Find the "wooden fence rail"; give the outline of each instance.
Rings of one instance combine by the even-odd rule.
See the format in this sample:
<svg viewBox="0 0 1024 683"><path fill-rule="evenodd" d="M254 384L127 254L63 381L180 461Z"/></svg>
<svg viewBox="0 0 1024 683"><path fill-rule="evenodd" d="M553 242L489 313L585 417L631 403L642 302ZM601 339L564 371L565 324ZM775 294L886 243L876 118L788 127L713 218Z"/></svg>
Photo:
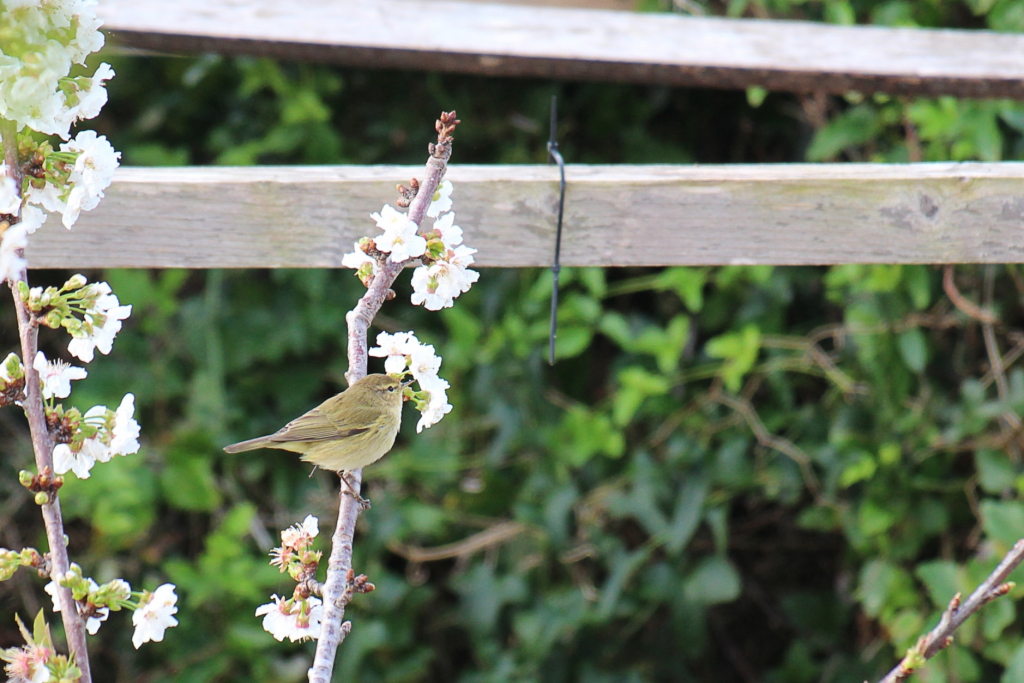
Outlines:
<svg viewBox="0 0 1024 683"><path fill-rule="evenodd" d="M1024 262L1024 163L939 163L902 165L826 164L698 166L569 166L562 262L568 265L633 266L723 264L776 264ZM369 214L397 197L393 186L422 171L422 167L294 167L122 168L98 210L84 214L71 232L53 219L32 237L28 256L32 267L75 268L122 267L337 267L358 237L377 232ZM456 216L482 266L516 267L549 265L553 249L557 170L547 166L453 166L448 177L455 183Z"/></svg>
<svg viewBox="0 0 1024 683"><path fill-rule="evenodd" d="M637 82L724 88L764 87L772 90L840 93L881 91L905 94L1024 98L1024 36L983 31L906 29L866 26L846 27L805 22L708 18L567 8L510 6L431 0L312 0L300 3L271 0L104 0L99 10L114 41L126 46L169 52L208 52L265 55L284 59L311 60L378 68L426 69L488 75Z"/></svg>

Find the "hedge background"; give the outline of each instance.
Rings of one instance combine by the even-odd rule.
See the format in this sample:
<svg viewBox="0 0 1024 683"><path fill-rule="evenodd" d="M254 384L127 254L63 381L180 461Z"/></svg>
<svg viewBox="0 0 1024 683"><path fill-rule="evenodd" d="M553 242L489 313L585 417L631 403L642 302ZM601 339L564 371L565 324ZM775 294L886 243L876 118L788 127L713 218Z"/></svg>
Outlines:
<svg viewBox="0 0 1024 683"><path fill-rule="evenodd" d="M926 266L841 266L830 268L573 269L564 273L557 366L545 364L550 275L539 270L488 270L454 308L435 315L408 304L408 278L377 320L380 330L411 330L439 348L455 411L419 436L410 409L394 452L366 472L373 509L361 517L354 559L379 589L349 607L354 630L340 651L336 680L365 682L852 683L879 678L931 624L954 592L971 590L1024 531L1021 434L1003 415L1024 413L1024 372L1010 363L1002 390L990 373L983 326L956 311L942 291L941 270ZM116 613L90 643L97 682L303 681L313 645L278 643L260 627L254 608L292 584L266 563L279 530L311 513L333 528L336 480L274 450L227 456L223 444L269 432L344 387L344 315L363 289L350 272L317 270L234 271L96 271L134 311L109 357L98 357L68 403L85 408L135 392L144 439L141 454L98 466L88 481L69 481L62 493L73 558L100 582L119 575L150 589L168 579L179 585L181 625L163 643L132 649L128 616ZM461 119L452 163L544 163L549 96L559 96L561 149L569 163L1011 160L1024 155L1024 105L1012 102L851 96L837 98L359 70L249 58L129 56L106 52L118 75L110 84L110 103L95 125L133 165L231 164L422 163L438 111L456 108ZM715 14L964 28L1024 29L1022 0L734 1L699 3ZM1017 591L988 607L915 681L1024 681L1024 638ZM0 545L45 544L40 517L15 475L31 461L24 418L10 409L0 414ZM960 267L956 275L963 295L999 314L991 333L1009 362L1024 350L1024 271L1018 266ZM23 571L0 587L0 648L19 642L12 614L30 615L47 602L40 579ZM512 519L523 530L482 551L425 564L408 561L409 550L453 543ZM17 346L11 306L3 306L3 349ZM66 339L51 331L42 340L49 355L64 354ZM36 271L33 285L62 281L69 273Z"/></svg>

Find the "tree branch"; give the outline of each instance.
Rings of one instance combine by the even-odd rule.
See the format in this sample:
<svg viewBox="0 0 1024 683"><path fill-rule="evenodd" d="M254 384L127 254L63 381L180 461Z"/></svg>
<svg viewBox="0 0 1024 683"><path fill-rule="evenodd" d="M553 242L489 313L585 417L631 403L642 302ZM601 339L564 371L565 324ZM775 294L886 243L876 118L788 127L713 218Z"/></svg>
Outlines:
<svg viewBox="0 0 1024 683"><path fill-rule="evenodd" d="M952 643L954 631L982 607L989 602L1008 593L1014 586L1013 582L1007 584L1006 579L1024 560L1024 539L1017 542L992 573L971 595L965 602L961 603L961 597L959 593L954 596L942 616L938 625L929 633L919 639L914 647L909 649L901 663L884 677L879 683L900 683L905 680L928 660Z"/></svg>
<svg viewBox="0 0 1024 683"><path fill-rule="evenodd" d="M330 683L338 645L344 640L351 628L348 622L343 623L344 612L353 591L346 591L352 564L352 543L360 506L356 499L361 489L361 468L347 473L346 477L354 495L349 495L345 488L341 486L338 522L333 536L326 581L323 586L323 609L320 634L313 663L308 673L309 683ZM368 331L373 319L385 301L393 296L390 288L407 263L394 263L388 259L383 264L365 294L346 316L348 327L348 355L349 367L346 378L350 386L367 374ZM451 133L457 123L454 112L440 114L441 118L437 123L438 143L430 145L430 156L427 161L425 178L418 183L418 191L409 208L408 217L419 226L446 171L451 151Z"/></svg>
<svg viewBox="0 0 1024 683"><path fill-rule="evenodd" d="M85 622L80 616L70 589L59 585L59 581L70 568L60 505L57 492L49 493L49 501L41 506L47 537L52 570L50 577L57 584L62 618L70 652L82 673L79 683L92 683L87 647ZM17 317L22 357L25 369L26 397L23 407L28 421L37 469L39 473L53 473L52 453L54 446L47 426L39 375L32 364L38 349L37 338L38 328L25 304L18 294L16 282L9 282L12 291ZM17 128L13 122L0 120L0 135L3 139L4 157L8 173L15 180L19 193L23 184L17 154ZM27 282L27 271L23 271L18 279Z"/></svg>

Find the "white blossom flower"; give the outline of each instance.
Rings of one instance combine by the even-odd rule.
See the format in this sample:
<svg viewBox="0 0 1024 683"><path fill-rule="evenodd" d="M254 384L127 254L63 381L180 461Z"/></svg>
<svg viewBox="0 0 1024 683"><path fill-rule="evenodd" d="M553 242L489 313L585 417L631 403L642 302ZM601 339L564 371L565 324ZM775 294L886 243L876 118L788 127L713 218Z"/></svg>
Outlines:
<svg viewBox="0 0 1024 683"><path fill-rule="evenodd" d="M177 611L176 603L177 597L174 592L175 586L168 583L160 586L154 592L145 594L133 615L132 621L135 628L132 640L134 646L137 650L143 643L151 641L159 642L163 640L166 629L177 625L178 621L173 616Z"/></svg>
<svg viewBox="0 0 1024 683"><path fill-rule="evenodd" d="M114 454L104 439L109 442L111 435L107 432L108 408L102 405L98 405L89 409L83 416L83 422L99 430L95 436L83 440L80 451L90 456L97 462L105 463L109 461Z"/></svg>
<svg viewBox="0 0 1024 683"><path fill-rule="evenodd" d="M431 378L436 378L442 359L436 355L433 345L423 344L414 349L410 355L410 371L414 378L421 384Z"/></svg>
<svg viewBox="0 0 1024 683"><path fill-rule="evenodd" d="M99 607L95 615L87 618L86 626L89 634L94 636L98 631L103 621L106 621L109 615L109 607ZM61 607L57 583L51 580L43 589L51 597L54 612L61 612ZM99 586L93 579L89 578L90 593L94 593L99 590Z"/></svg>
<svg viewBox="0 0 1024 683"><path fill-rule="evenodd" d="M27 234L31 235L46 221L47 217L43 211L33 206L25 206L22 210L21 219L18 224L24 228Z"/></svg>
<svg viewBox="0 0 1024 683"><path fill-rule="evenodd" d="M61 398L67 398L71 391L71 381L87 378L87 371L83 368L72 366L60 360L52 361L47 361L42 351L38 351L32 366L38 372L43 385L42 390L44 398L49 399L54 397Z"/></svg>
<svg viewBox="0 0 1024 683"><path fill-rule="evenodd" d="M61 607L57 583L51 580L44 588L45 592L50 595L52 602L54 612L61 612Z"/></svg>
<svg viewBox="0 0 1024 683"><path fill-rule="evenodd" d="M453 203L450 197L453 190L453 185L450 181L446 180L439 186L431 203L427 210L427 216L435 218L451 209Z"/></svg>
<svg viewBox="0 0 1024 683"><path fill-rule="evenodd" d="M304 548L309 546L318 534L318 518L312 515L308 515L301 524L296 524L281 532L282 546L289 547L295 549Z"/></svg>
<svg viewBox="0 0 1024 683"><path fill-rule="evenodd" d="M106 621L109 615L109 607L101 607L96 610L96 614L87 618L86 625L89 635L95 635L98 631L103 621Z"/></svg>
<svg viewBox="0 0 1024 683"><path fill-rule="evenodd" d="M66 203L61 197L62 190L52 183L46 182L41 189L30 184L26 193L26 198L28 202L35 204L50 212L61 213L66 210Z"/></svg>
<svg viewBox="0 0 1024 683"><path fill-rule="evenodd" d="M412 355L413 350L419 347L420 343L412 332L399 332L392 335L386 332L381 332L376 339L378 346L368 350L369 356L386 358L385 363L385 372L392 374L404 374L408 365L408 356Z"/></svg>
<svg viewBox="0 0 1024 683"><path fill-rule="evenodd" d="M13 178L7 176L7 168L5 164L0 164L0 214L8 214L16 217L19 213L21 204L21 199L19 195L17 186Z"/></svg>
<svg viewBox="0 0 1024 683"><path fill-rule="evenodd" d="M322 613L322 603L317 597L311 597L304 601L296 600L285 600L274 594L271 602L257 608L255 616L264 616L262 624L264 629L280 642L287 636L292 642L318 638Z"/></svg>
<svg viewBox="0 0 1024 683"><path fill-rule="evenodd" d="M83 440L80 452L92 458L97 462L104 463L109 462L113 454L109 446L97 437L94 437Z"/></svg>
<svg viewBox="0 0 1024 683"><path fill-rule="evenodd" d="M106 103L108 98L107 92L104 83L116 74L108 63L101 63L91 78L88 78L88 86L78 91L79 101L76 112L78 119L88 119L95 118Z"/></svg>
<svg viewBox="0 0 1024 683"><path fill-rule="evenodd" d="M121 154L114 149L105 136L98 136L93 130L83 130L70 142L61 144L62 151L75 151L79 152L71 178L77 185L80 178L91 196L96 196L98 200L90 206L85 206L87 210L93 208L103 196L103 190L109 186L118 167Z"/></svg>
<svg viewBox="0 0 1024 683"><path fill-rule="evenodd" d="M389 205L385 205L380 213L371 214L378 226L385 231L383 235L377 236L374 240L375 245L381 252L390 253L389 259L393 262L398 263L421 256L426 252L426 240L418 234L418 226L404 214L394 209Z"/></svg>
<svg viewBox="0 0 1024 683"><path fill-rule="evenodd" d="M424 428L429 428L441 420L443 416L452 410L452 406L448 403L446 391L450 386L447 381L436 376L426 378L418 383L421 389L429 393L429 398L426 409L422 410L420 419L417 424L417 433L421 433Z"/></svg>
<svg viewBox="0 0 1024 683"><path fill-rule="evenodd" d="M0 280L8 280L15 281L21 279L27 266L26 262L22 255L22 251L27 247L27 237L28 233L26 227L22 222L9 227L3 234L0 244Z"/></svg>
<svg viewBox="0 0 1024 683"><path fill-rule="evenodd" d="M101 49L105 42L104 35L98 30L102 23L96 16L95 12L96 0L79 0L74 3L75 9L74 14L77 20L76 36L69 46L69 55L75 63L84 64L88 55Z"/></svg>
<svg viewBox="0 0 1024 683"><path fill-rule="evenodd" d="M354 251L344 255L341 262L343 267L349 268L357 270L363 265L367 263L372 264L372 272L375 276L379 271L379 266L377 261L361 250L357 241L354 245Z"/></svg>
<svg viewBox="0 0 1024 683"><path fill-rule="evenodd" d="M94 130L81 131L72 141L60 145L61 151L79 153L69 180L75 185L68 197L63 217L64 224L69 230L77 219L80 211L94 209L104 195L104 191L111 183L114 173L118 166L121 154L113 148L104 136L97 136Z"/></svg>
<svg viewBox="0 0 1024 683"><path fill-rule="evenodd" d="M131 305L121 305L116 295L112 294L109 285L105 282L90 284L90 295L95 296L95 301L83 314L85 324L76 337L70 341L68 348L70 354L86 362L91 362L94 357L94 350L98 349L103 355L108 355L112 349L113 340L122 327L122 321L130 316L132 309Z"/></svg>
<svg viewBox="0 0 1024 683"><path fill-rule="evenodd" d="M84 203L87 199L85 187L76 186L72 188L69 194L62 213L62 222L67 229L71 229L78 219L83 208Z"/></svg>
<svg viewBox="0 0 1024 683"><path fill-rule="evenodd" d="M66 75L66 70L61 74L44 67L41 74L21 73L16 77L0 82L0 116L47 135L57 135L64 139L68 137L71 121L64 94L58 90L58 79ZM45 54L36 53L34 57L48 58Z"/></svg>
<svg viewBox="0 0 1024 683"><path fill-rule="evenodd" d="M413 305L423 305L429 310L439 310L452 306L455 298L470 289L471 285L479 279L479 273L468 268L474 261L472 254L476 253L475 249L461 245L453 250L449 250L445 260L439 260L429 266L420 266L413 272L412 283L414 290L411 298Z"/></svg>
<svg viewBox="0 0 1024 683"><path fill-rule="evenodd" d="M52 453L54 472L58 474L65 474L70 470L80 479L86 479L90 477L90 472L95 463L95 457L84 449L74 452L67 443L60 443L55 446Z"/></svg>
<svg viewBox="0 0 1024 683"><path fill-rule="evenodd" d="M433 230L441 235L441 239L446 249L454 249L463 242L463 232L461 228L454 224L455 212L445 214L436 220L433 225Z"/></svg>
<svg viewBox="0 0 1024 683"><path fill-rule="evenodd" d="M110 453L117 455L124 455L137 453L140 447L138 440L140 433L140 428L137 422L133 417L134 413L134 394L128 393L123 398L115 414L115 418L110 445Z"/></svg>

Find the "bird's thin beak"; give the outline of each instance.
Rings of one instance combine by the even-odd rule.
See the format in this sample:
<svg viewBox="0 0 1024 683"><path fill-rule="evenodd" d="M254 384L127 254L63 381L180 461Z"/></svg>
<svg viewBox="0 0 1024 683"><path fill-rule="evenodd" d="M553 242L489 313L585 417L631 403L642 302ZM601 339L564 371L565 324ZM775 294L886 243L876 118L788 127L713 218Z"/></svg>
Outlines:
<svg viewBox="0 0 1024 683"><path fill-rule="evenodd" d="M403 389L409 386L413 383L414 383L415 379L414 378L400 384Z"/></svg>

